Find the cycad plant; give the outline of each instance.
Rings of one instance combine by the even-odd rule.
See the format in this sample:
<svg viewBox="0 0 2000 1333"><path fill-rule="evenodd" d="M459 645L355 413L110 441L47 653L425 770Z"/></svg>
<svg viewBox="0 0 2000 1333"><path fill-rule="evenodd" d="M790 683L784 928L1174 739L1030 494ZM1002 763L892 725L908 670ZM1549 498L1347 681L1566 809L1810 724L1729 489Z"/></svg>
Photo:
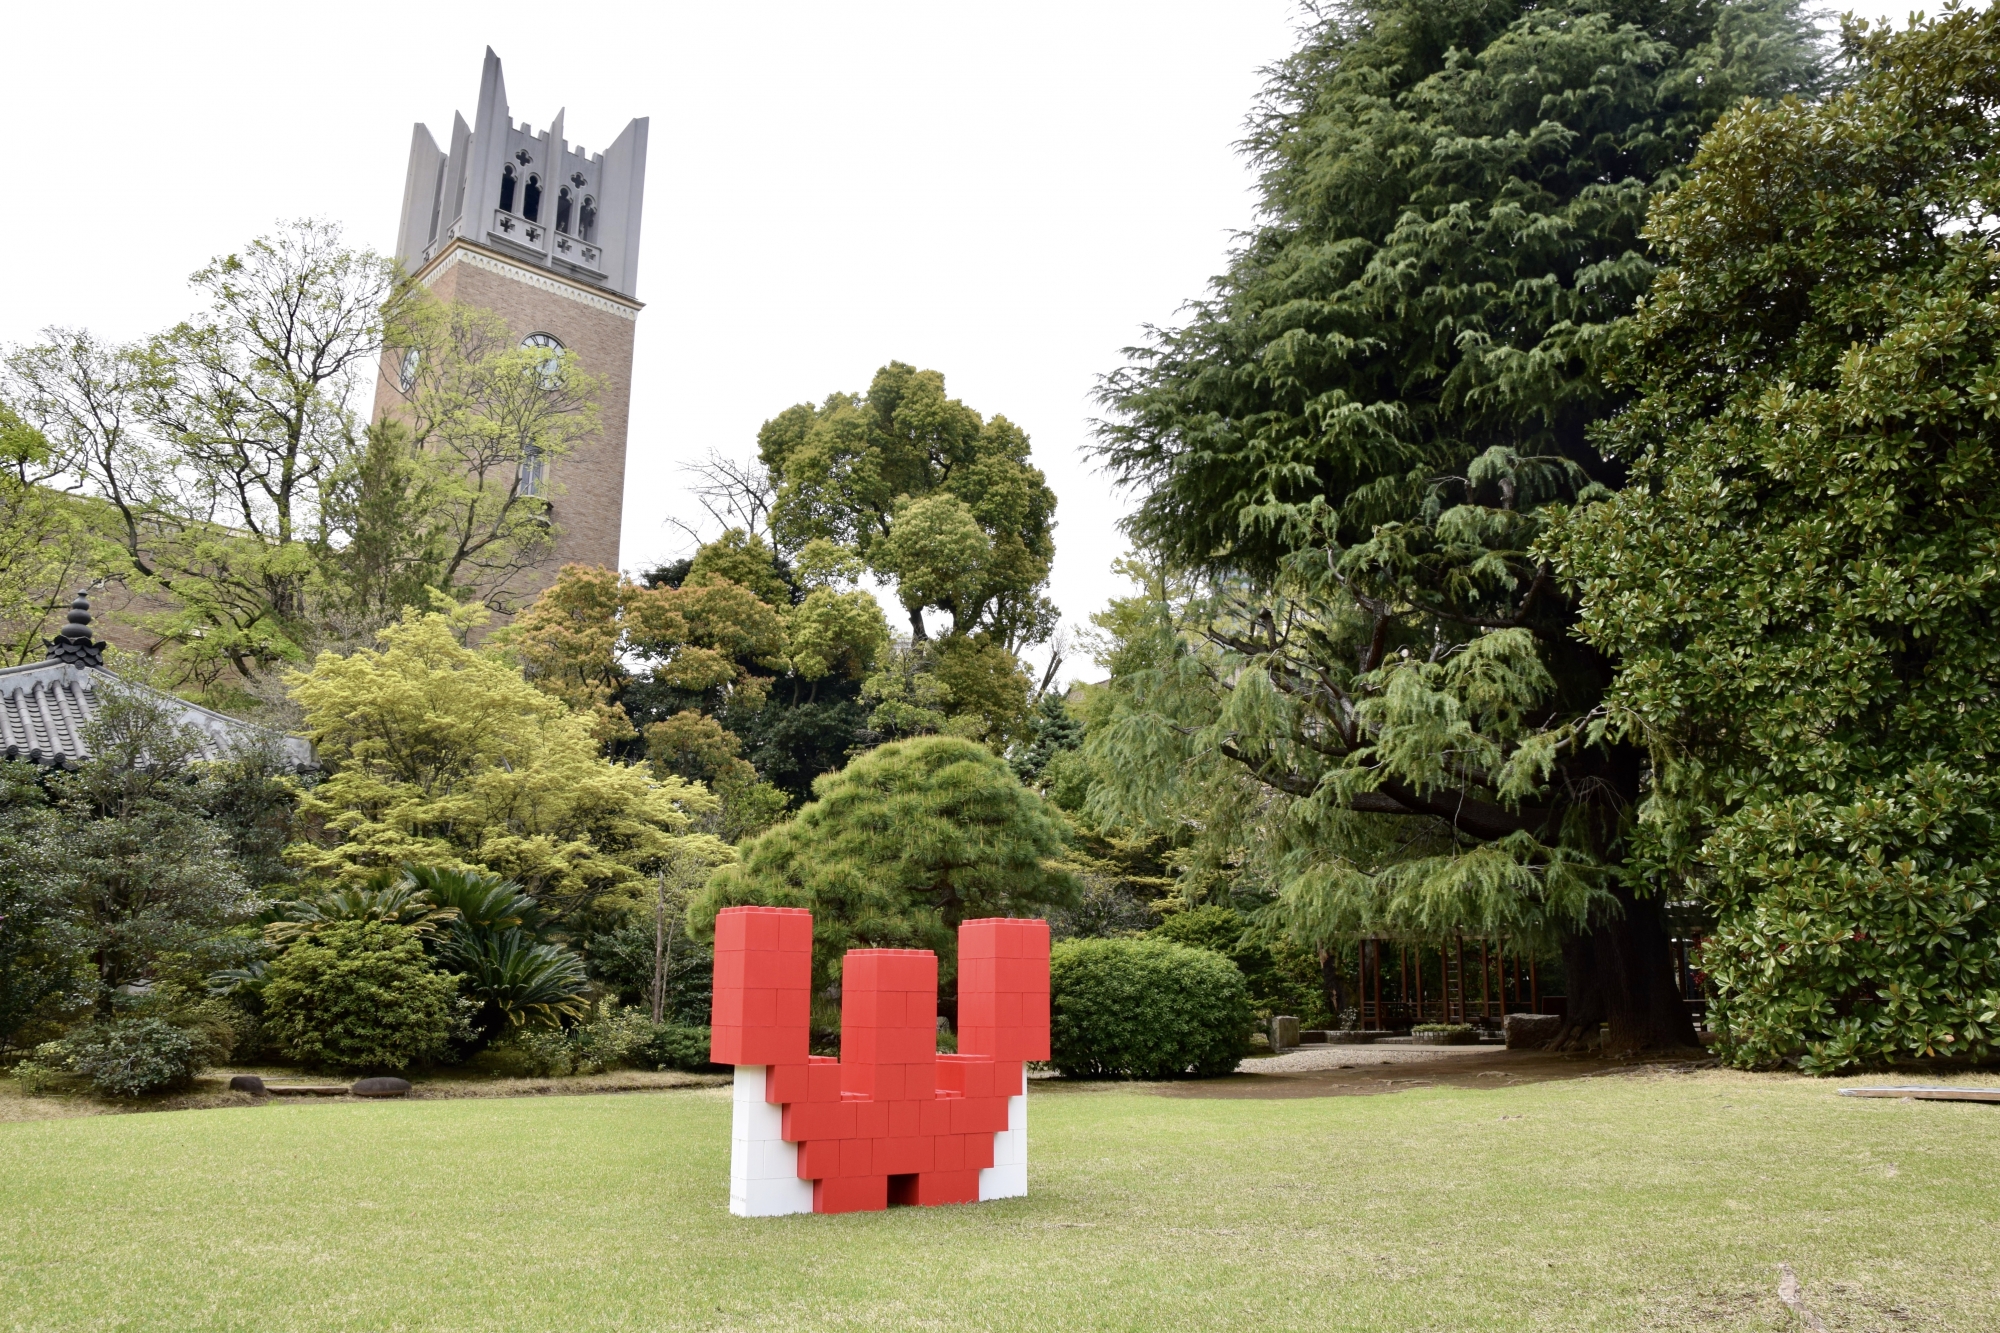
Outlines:
<svg viewBox="0 0 2000 1333"><path fill-rule="evenodd" d="M481 1026L488 1030L533 1022L550 1026L586 1017L589 983L582 960L564 946L541 938L548 919L535 898L515 881L479 872L416 866L403 871L403 884L449 916L427 946L441 968L460 974L467 994L482 1003Z"/></svg>
<svg viewBox="0 0 2000 1333"><path fill-rule="evenodd" d="M407 927L423 939L435 938L439 926L453 918L455 904L440 903L429 896L422 885L412 880L407 872L400 878L385 870L361 886L332 890L315 896L274 904L261 915L264 940L281 949L332 924L349 921L383 921Z"/></svg>
<svg viewBox="0 0 2000 1333"><path fill-rule="evenodd" d="M439 963L463 975L465 991L484 1004L480 1025L489 1031L503 1025L510 1028L532 1023L555 1027L565 1020L580 1021L589 1015L588 982L582 959L561 945L533 941L516 926L496 931L465 931L448 937L439 952Z"/></svg>

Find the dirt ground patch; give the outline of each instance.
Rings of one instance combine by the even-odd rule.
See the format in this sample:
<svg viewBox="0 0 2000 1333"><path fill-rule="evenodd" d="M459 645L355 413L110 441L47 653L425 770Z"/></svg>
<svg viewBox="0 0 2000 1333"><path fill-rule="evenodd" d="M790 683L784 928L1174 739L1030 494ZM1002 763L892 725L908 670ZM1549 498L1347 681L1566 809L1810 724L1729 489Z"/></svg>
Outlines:
<svg viewBox="0 0 2000 1333"><path fill-rule="evenodd" d="M0 1077L0 1122L57 1119L106 1114L261 1106L290 1098L256 1097L227 1089L231 1074L255 1073L273 1082L332 1082L344 1080L309 1078L291 1070L246 1067L213 1070L196 1080L195 1087L184 1093L127 1100L103 1098L83 1094L26 1096L12 1078ZM730 1075L625 1070L596 1075L542 1078L496 1078L448 1071L434 1076L413 1078L412 1100L589 1095L707 1087L728 1084Z"/></svg>
<svg viewBox="0 0 2000 1333"><path fill-rule="evenodd" d="M1359 1047L1347 1063L1303 1071L1241 1072L1225 1078L1159 1085L1159 1095L1198 1098L1283 1099L1340 1096L1378 1095L1424 1087L1492 1088L1638 1072L1671 1073L1713 1066L1714 1060L1667 1057L1649 1060L1614 1060L1585 1055L1487 1048L1436 1054L1409 1049L1373 1051Z"/></svg>

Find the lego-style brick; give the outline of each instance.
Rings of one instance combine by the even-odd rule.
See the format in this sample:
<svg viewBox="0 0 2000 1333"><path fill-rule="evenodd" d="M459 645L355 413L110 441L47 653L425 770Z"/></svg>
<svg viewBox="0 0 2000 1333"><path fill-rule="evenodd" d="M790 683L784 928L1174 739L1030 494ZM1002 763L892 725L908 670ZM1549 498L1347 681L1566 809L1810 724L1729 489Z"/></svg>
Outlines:
<svg viewBox="0 0 2000 1333"><path fill-rule="evenodd" d="M817 1213L832 1213L885 1210L887 1206L887 1176L862 1176L827 1179L812 1182L813 1211Z"/></svg>
<svg viewBox="0 0 2000 1333"><path fill-rule="evenodd" d="M931 1206L976 1202L978 1198L978 1171L924 1171L916 1175L908 1190L906 1202L914 1205Z"/></svg>
<svg viewBox="0 0 2000 1333"><path fill-rule="evenodd" d="M712 1052L741 1067L732 1128L731 1200L734 1211L856 1211L903 1203L933 1204L1014 1195L1026 1191L1025 1059L1047 1058L1047 926L1039 921L995 919L965 923L960 933L959 1055L936 1054L937 958L924 950L854 950L842 962L842 1057L806 1056L811 944L811 917L794 909L728 909L719 920Z"/></svg>

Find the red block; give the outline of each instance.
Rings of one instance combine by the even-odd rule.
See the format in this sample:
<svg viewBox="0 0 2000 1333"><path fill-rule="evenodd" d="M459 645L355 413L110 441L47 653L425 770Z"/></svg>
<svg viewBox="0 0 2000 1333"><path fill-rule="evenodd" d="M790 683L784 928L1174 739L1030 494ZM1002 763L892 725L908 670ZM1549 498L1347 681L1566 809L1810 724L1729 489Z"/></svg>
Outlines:
<svg viewBox="0 0 2000 1333"><path fill-rule="evenodd" d="M978 1198L978 1172L974 1170L954 1171L925 1171L917 1176L909 1202L920 1205L927 1206L976 1202Z"/></svg>
<svg viewBox="0 0 2000 1333"><path fill-rule="evenodd" d="M806 1058L808 1006L800 1002L811 982L811 915L798 909L739 907L725 909L717 916L711 1057L719 1063L776 1065L803 1064Z"/></svg>
<svg viewBox="0 0 2000 1333"><path fill-rule="evenodd" d="M923 950L854 950L842 961L842 1054L839 1060L806 1056L812 935L810 915L793 909L728 908L718 919L712 1052L717 1061L770 1066L765 1095L781 1108L784 1138L799 1145L799 1175L814 1182L815 1211L834 1212L878 1209L890 1202L928 1204L969 1201L977 1197L977 1172L992 1163L994 1133L1005 1128L1007 1098L1019 1091L1022 1058L1047 1058L1047 930L1044 922L1007 919L968 922L960 929L959 1055L936 1054L937 958Z"/></svg>
<svg viewBox="0 0 2000 1333"><path fill-rule="evenodd" d="M834 1213L884 1210L887 1206L887 1176L818 1179L814 1180L814 1212L819 1213Z"/></svg>
<svg viewBox="0 0 2000 1333"><path fill-rule="evenodd" d="M842 1140L837 1138L824 1138L804 1136L799 1140L792 1139L791 1117L798 1108L786 1107L786 1140L799 1142L798 1171L800 1178L817 1180L838 1177L840 1173Z"/></svg>
<svg viewBox="0 0 2000 1333"><path fill-rule="evenodd" d="M806 1100L808 1093L808 1066L801 1064L774 1065L768 1069L766 1079L766 1101L773 1104L800 1102Z"/></svg>

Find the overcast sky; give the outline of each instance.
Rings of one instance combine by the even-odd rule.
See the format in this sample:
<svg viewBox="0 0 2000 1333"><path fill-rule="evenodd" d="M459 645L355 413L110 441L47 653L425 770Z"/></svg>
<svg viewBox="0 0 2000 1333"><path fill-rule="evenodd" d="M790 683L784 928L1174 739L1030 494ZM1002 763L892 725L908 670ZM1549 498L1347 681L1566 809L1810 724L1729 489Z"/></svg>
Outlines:
<svg viewBox="0 0 2000 1333"><path fill-rule="evenodd" d="M863 387L890 358L944 371L954 396L1024 426L1060 500L1053 593L1068 623L1080 623L1123 587L1109 566L1125 549L1115 522L1126 507L1086 457L1094 385L1149 323L1165 322L1223 266L1231 234L1251 221L1252 179L1233 149L1267 66L1290 50L1299 14L1292 0L1005 3L418 4L405 1L324 7L286 4L40 5L10 9L0 112L15 141L13 259L0 286L0 344L24 341L46 324L85 325L110 338L139 337L191 312L186 274L285 217L330 217L356 242L392 251L413 121L446 140L454 110L472 116L484 46L502 56L513 117L542 130L566 106L568 140L601 151L633 116L652 117L622 560L633 571L688 549L667 517L697 518L677 465L714 449L747 456L760 423L790 404ZM1902 16L1907 6L1875 3L1857 9Z"/></svg>

